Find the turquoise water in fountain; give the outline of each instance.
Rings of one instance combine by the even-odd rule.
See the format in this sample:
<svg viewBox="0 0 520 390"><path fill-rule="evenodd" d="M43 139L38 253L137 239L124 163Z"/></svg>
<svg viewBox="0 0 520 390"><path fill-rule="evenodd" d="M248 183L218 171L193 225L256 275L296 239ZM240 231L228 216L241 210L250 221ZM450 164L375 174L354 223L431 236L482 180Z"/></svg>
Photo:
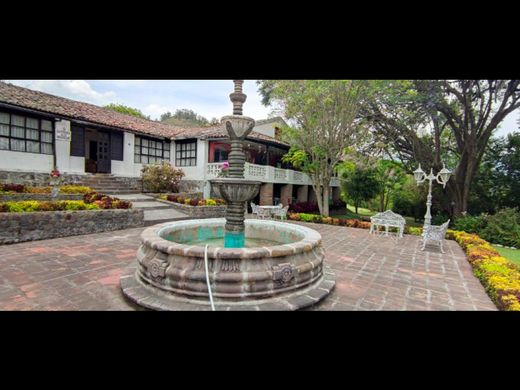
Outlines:
<svg viewBox="0 0 520 390"><path fill-rule="evenodd" d="M248 248L280 245L280 242L271 240L256 238L246 238L244 233L226 233L224 227L200 227L195 230L189 229L178 235L168 234L163 237L167 240L183 244L208 245L212 247L237 248Z"/></svg>
<svg viewBox="0 0 520 390"><path fill-rule="evenodd" d="M230 232L225 232L224 239L224 247L227 248L244 248L245 246L245 233L243 232L236 232L238 233Z"/></svg>

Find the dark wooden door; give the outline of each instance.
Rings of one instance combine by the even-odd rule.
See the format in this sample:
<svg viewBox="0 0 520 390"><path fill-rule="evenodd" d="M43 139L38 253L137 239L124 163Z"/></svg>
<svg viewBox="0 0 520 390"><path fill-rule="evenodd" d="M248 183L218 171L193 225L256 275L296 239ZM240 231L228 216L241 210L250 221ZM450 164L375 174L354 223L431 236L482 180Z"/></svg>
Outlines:
<svg viewBox="0 0 520 390"><path fill-rule="evenodd" d="M110 140L110 134L103 132L98 132L98 138L97 169L98 173L111 173L111 163Z"/></svg>

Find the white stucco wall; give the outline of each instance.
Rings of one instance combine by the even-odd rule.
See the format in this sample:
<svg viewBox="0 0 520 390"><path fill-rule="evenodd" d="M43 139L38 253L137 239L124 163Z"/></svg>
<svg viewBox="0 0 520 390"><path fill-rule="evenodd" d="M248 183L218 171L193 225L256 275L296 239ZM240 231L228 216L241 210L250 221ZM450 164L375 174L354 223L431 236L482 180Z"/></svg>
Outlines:
<svg viewBox="0 0 520 390"><path fill-rule="evenodd" d="M205 178L206 165L208 160L208 144L206 140L197 139L197 161L196 166L179 167L175 164L175 153L172 153L172 164L178 168L182 169L185 174L184 180L204 180Z"/></svg>
<svg viewBox="0 0 520 390"><path fill-rule="evenodd" d="M51 155L31 153L0 150L0 170L26 172L37 172L50 173L53 168L53 156Z"/></svg>
<svg viewBox="0 0 520 390"><path fill-rule="evenodd" d="M59 120L55 122L55 132L54 136L55 140L56 158L56 163L57 167L60 172L70 172L70 137L71 139L70 130L70 121L64 120Z"/></svg>
<svg viewBox="0 0 520 390"><path fill-rule="evenodd" d="M254 127L253 131L255 131L273 138L275 137L275 130L274 126L278 124L276 123L266 123Z"/></svg>
<svg viewBox="0 0 520 390"><path fill-rule="evenodd" d="M58 170L63 173L85 174L85 157L70 156L71 142L71 122L66 120L58 120L55 124L55 139L56 161ZM53 168L53 155L48 155L0 150L0 170L27 172L40 172L49 173ZM121 176L140 177L143 164L134 163L134 155L135 135L132 133L124 132L123 145L123 161L111 160L111 174ZM207 141L198 139L197 142L197 165L190 167L180 167L185 173L185 180L204 180L208 156L208 145ZM171 141L170 163L175 166L175 153L176 143Z"/></svg>
<svg viewBox="0 0 520 390"><path fill-rule="evenodd" d="M71 135L70 133L71 125L70 121L64 120L60 120L55 122L55 139L57 168L61 173L85 174L85 157L70 156Z"/></svg>
<svg viewBox="0 0 520 390"><path fill-rule="evenodd" d="M112 174L120 176L140 176L140 172L142 165L134 163L134 155L135 135L131 133L124 132L123 143L123 161L111 160L111 170Z"/></svg>

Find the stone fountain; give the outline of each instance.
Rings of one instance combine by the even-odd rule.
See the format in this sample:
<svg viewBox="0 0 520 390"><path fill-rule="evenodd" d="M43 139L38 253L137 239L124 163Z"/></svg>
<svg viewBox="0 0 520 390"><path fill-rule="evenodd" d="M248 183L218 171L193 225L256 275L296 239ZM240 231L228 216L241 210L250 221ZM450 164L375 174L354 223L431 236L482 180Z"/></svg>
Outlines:
<svg viewBox="0 0 520 390"><path fill-rule="evenodd" d="M225 237L224 247L230 247L241 248L245 246L244 226L245 203L253 199L258 193L262 182L247 180L244 177L245 155L243 151L243 144L246 137L250 134L254 127L255 123L254 119L242 115L243 110L242 108L243 104L246 100L246 96L242 91L243 80L234 80L235 87L234 92L230 94L230 99L233 104L233 115L222 117L222 123L225 127L231 142L231 151L229 154L229 164L228 177L210 180L213 190L219 197L224 199L227 203L225 233Z"/></svg>
<svg viewBox="0 0 520 390"><path fill-rule="evenodd" d="M233 106L233 115L223 117L222 122L228 133L231 143L228 177L211 180L213 191L227 201L228 205L225 219L221 218L169 222L145 229L141 236L141 245L137 253L137 261L128 268L121 278L121 287L125 296L137 305L156 310L209 310L210 306L205 267L205 256L207 254L210 286L217 310L296 310L313 305L325 298L333 290L335 283L334 273L324 264L324 254L320 233L304 226L273 221L250 219L244 220L245 203L255 197L262 182L246 180L244 176L245 156L243 152L243 142L253 129L255 121L242 115L242 107L247 97L242 91L243 80L234 80L235 90L230 96Z"/></svg>

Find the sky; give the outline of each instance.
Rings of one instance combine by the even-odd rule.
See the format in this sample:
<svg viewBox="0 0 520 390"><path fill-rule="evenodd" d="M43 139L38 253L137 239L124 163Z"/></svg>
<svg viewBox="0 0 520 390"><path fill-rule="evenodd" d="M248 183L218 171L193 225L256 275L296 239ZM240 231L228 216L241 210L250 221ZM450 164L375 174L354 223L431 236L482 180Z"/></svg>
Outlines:
<svg viewBox="0 0 520 390"><path fill-rule="evenodd" d="M232 104L229 99L229 95L233 90L233 82L229 80L4 80L14 84L32 89L97 105L105 105L111 103L117 103L139 109L152 119L159 119L160 115L169 111L173 113L178 109L190 109L208 119L217 118L232 114ZM256 120L267 118L270 110L261 104L261 100L255 80L245 80L244 85L244 92L247 96L243 114L252 117Z"/></svg>
<svg viewBox="0 0 520 390"><path fill-rule="evenodd" d="M229 95L233 89L233 84L231 80L4 80L17 85L44 92L101 106L111 103L117 103L139 109L152 119L159 119L160 115L169 111L173 113L178 109L190 109L209 119L221 117L232 113L232 105L229 99ZM258 120L267 118L272 111L261 104L261 97L255 80L245 80L244 91L248 97L244 107L244 114ZM520 110L517 110L505 118L495 134L501 136L519 129L518 120L520 116Z"/></svg>

